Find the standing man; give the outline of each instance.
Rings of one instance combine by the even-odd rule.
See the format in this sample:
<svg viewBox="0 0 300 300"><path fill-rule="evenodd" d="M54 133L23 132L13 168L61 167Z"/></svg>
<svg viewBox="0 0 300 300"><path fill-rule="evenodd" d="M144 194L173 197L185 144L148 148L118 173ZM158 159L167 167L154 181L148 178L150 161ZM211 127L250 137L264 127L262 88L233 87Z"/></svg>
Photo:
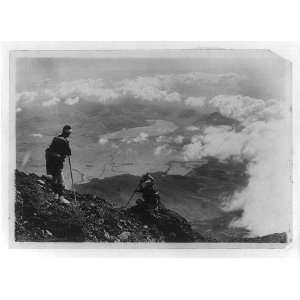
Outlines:
<svg viewBox="0 0 300 300"><path fill-rule="evenodd" d="M69 143L68 138L72 132L72 129L70 125L65 125L62 130L61 134L53 138L51 145L46 149L46 166L47 174L52 176L53 185L53 189L55 193L55 200L59 200L60 203L65 204L70 204L70 202L63 197L64 183L63 172L64 162L66 157L71 155L71 151Z"/></svg>

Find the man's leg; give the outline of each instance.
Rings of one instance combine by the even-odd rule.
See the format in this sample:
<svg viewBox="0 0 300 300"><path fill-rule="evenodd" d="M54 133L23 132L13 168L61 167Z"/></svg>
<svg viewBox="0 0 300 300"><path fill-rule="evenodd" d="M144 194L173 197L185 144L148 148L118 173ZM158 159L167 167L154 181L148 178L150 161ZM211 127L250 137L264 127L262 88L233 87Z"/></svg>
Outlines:
<svg viewBox="0 0 300 300"><path fill-rule="evenodd" d="M57 189L59 196L62 196L63 195L64 185L64 180L62 170L60 170L57 175Z"/></svg>
<svg viewBox="0 0 300 300"><path fill-rule="evenodd" d="M56 199L54 200L58 200L59 199L59 195L58 180L58 174L56 173L54 174L53 172L52 177L52 187L55 194L54 198Z"/></svg>
<svg viewBox="0 0 300 300"><path fill-rule="evenodd" d="M69 204L70 202L63 197L63 191L65 187L64 180L64 178L62 170L60 170L60 173L59 171L57 179L58 181L58 193L60 202L65 204Z"/></svg>

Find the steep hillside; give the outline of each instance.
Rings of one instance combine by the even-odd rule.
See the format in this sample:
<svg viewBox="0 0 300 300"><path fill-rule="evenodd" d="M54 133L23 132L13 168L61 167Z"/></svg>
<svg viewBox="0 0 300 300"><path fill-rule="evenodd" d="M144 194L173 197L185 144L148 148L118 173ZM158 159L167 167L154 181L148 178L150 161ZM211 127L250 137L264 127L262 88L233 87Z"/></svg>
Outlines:
<svg viewBox="0 0 300 300"><path fill-rule="evenodd" d="M69 205L58 204L54 199L50 183L46 177L39 177L34 174L28 175L22 172L16 171L15 234L16 241L69 241L82 242L86 241L105 242L183 242L204 241L203 237L192 230L190 224L182 217L173 211L166 209L162 209L158 211L147 210L141 206L136 205L129 209L115 208L108 202L96 196L85 194L76 194L76 203L72 191L65 190L65 197L72 203Z"/></svg>
<svg viewBox="0 0 300 300"><path fill-rule="evenodd" d="M65 189L65 196L71 203L67 205L60 204L55 201L50 182L45 176L40 177L34 174L26 174L22 172L16 171L15 231L15 240L19 242L88 242L189 242L241 242L272 243L287 243L287 237L285 233L277 233L266 236L253 238L243 237L229 233L216 235L213 231L227 226L229 219L215 219L214 229L203 222L192 226L187 220L175 212L163 207L157 211L146 209L141 205L135 205L127 209L114 206L107 201L95 195L76 193L76 202L73 193Z"/></svg>

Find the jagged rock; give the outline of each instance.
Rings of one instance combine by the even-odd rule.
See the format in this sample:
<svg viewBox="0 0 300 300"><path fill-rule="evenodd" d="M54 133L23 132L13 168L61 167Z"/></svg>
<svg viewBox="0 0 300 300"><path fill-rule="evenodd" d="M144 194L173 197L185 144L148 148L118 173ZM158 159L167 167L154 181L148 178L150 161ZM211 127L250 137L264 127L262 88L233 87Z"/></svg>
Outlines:
<svg viewBox="0 0 300 300"><path fill-rule="evenodd" d="M131 232L125 231L123 232L119 235L118 236L121 241L127 241L131 234L129 233Z"/></svg>
<svg viewBox="0 0 300 300"><path fill-rule="evenodd" d="M190 224L188 223L186 219L181 216L173 211L164 208L157 210L145 209L143 203L135 205L128 210L134 216L142 221L145 225L149 227L155 232L160 232L163 236L165 241L170 242L191 242L195 241L195 234L191 228ZM198 237L200 242L201 238Z"/></svg>
<svg viewBox="0 0 300 300"><path fill-rule="evenodd" d="M104 232L104 236L107 240L111 240L112 239L109 233L105 231Z"/></svg>
<svg viewBox="0 0 300 300"><path fill-rule="evenodd" d="M49 230L45 230L45 231L49 236L53 236L53 235Z"/></svg>

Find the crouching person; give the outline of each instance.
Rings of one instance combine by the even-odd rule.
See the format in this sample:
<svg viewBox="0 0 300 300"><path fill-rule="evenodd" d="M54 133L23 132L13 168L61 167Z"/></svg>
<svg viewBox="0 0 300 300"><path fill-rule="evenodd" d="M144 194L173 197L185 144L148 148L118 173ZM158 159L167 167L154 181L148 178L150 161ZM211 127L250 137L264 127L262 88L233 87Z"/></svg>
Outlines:
<svg viewBox="0 0 300 300"><path fill-rule="evenodd" d="M157 210L160 206L160 199L159 192L155 183L155 181L153 177L148 173L144 174L141 179L138 187L135 192L141 193L144 201L143 202L148 208ZM141 203L140 200L138 200L138 203Z"/></svg>
<svg viewBox="0 0 300 300"><path fill-rule="evenodd" d="M66 156L71 156L71 151L68 139L72 131L71 126L65 125L62 130L61 134L53 138L51 145L46 149L46 168L47 174L52 176L52 180L53 190L55 194L55 200L59 200L60 203L65 204L71 203L63 197L64 185L63 169Z"/></svg>

